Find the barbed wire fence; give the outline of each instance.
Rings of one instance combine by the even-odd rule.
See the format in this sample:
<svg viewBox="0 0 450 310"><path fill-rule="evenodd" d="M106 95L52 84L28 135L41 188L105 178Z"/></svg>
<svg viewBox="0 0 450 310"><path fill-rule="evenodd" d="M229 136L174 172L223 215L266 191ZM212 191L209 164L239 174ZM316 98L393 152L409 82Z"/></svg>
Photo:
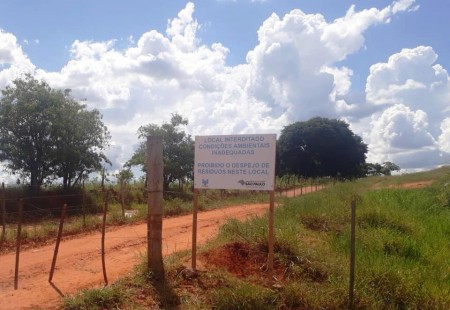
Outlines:
<svg viewBox="0 0 450 310"><path fill-rule="evenodd" d="M48 239L55 238L55 250L49 274L49 282L51 283L55 269L60 243L63 237L74 233L70 231L64 231L64 227L73 217L73 221L80 221L81 214L81 228L93 231L100 228L102 234L101 238L102 266L105 285L108 283L105 260L105 236L108 217L122 217L123 222L140 211L131 208L132 202L126 203L125 197L130 196L129 188L122 186L118 192L113 187L85 190L84 183L81 192L73 194L60 194L50 191L38 196L8 197L6 187L2 182L0 197L2 228L0 239L0 252L4 251L4 247L8 235L16 240L9 245L15 244L16 257L14 283L14 288L18 289L21 246L24 238L42 228L43 224L47 227L43 237ZM277 189L281 195L289 190L297 190L297 196L306 193L306 188L317 190L324 187L328 184L333 184L334 180L310 179L299 178L295 176L280 178L277 183ZM181 191L165 190L164 195L172 199L181 197L182 200L191 198L188 188ZM240 194L228 191L218 191L217 196L224 199ZM108 209L110 201L120 204L120 212L113 213ZM146 189L140 189L144 195L141 199L146 199ZM87 194L94 194L95 198L87 198ZM88 223L88 215L91 215Z"/></svg>

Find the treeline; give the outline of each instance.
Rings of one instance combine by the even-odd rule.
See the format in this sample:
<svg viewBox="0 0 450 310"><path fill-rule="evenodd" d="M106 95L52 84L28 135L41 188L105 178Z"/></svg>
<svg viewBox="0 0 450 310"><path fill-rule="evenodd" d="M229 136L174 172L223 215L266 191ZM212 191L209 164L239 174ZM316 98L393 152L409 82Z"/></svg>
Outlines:
<svg viewBox="0 0 450 310"><path fill-rule="evenodd" d="M29 74L23 78L17 79L3 90L0 105L0 161L6 166L7 172L19 175L31 189L38 189L44 184L58 183L65 189L71 189L79 185L93 172L98 172L104 182L106 165L111 163L104 153L110 142L110 135L102 120L102 115L96 110L88 110L85 104L80 103L71 96L70 90L54 90L46 82L37 80ZM352 179L372 175L388 175L400 168L389 161L382 164L366 163L367 146L360 137L351 131L348 124L340 120L317 117L304 122L296 122L283 128L277 142L277 153L276 172L277 176L292 175L301 178L319 178ZM180 190L193 182L194 158L194 139L185 131L189 121L178 114L173 114L169 122L159 125L151 123L140 127L137 134L141 141L139 146L120 172L116 175L118 183L127 184L134 178L131 168L136 165L146 175L146 136L157 135L163 137L164 159L164 191L176 188Z"/></svg>

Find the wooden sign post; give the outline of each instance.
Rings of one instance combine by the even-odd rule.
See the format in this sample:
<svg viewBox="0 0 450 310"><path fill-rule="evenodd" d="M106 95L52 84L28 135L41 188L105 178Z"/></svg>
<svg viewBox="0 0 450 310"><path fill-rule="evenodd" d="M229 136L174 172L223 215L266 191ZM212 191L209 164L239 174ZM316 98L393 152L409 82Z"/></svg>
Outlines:
<svg viewBox="0 0 450 310"><path fill-rule="evenodd" d="M194 189L194 195L193 200L194 198L193 205L193 218L192 239L192 269L196 271L196 265L197 235L197 224L198 204L198 197L199 193L197 189Z"/></svg>
<svg viewBox="0 0 450 310"><path fill-rule="evenodd" d="M270 279L272 279L274 274L273 275L274 267L274 240L275 236L274 231L274 192L273 190L269 192L270 196L269 201L270 199L269 208L269 218L268 239L268 268Z"/></svg>
<svg viewBox="0 0 450 310"><path fill-rule="evenodd" d="M269 191L270 195L268 239L269 248L268 259L268 267L270 275L273 276L274 217L275 160L276 148L276 134L248 134L241 135L196 136L195 142L194 185L194 195L192 249L192 269L196 270L197 217L199 189L227 189Z"/></svg>

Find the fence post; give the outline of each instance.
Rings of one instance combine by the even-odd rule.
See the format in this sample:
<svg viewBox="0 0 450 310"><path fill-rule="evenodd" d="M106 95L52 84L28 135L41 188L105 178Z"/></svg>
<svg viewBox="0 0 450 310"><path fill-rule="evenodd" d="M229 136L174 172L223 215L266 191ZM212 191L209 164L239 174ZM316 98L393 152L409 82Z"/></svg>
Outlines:
<svg viewBox="0 0 450 310"><path fill-rule="evenodd" d="M125 181L123 177L121 177L120 180L120 195L121 203L122 217L125 218Z"/></svg>
<svg viewBox="0 0 450 310"><path fill-rule="evenodd" d="M66 213L67 205L68 204L64 204L61 211L61 215L60 222L58 230L54 253L49 277L48 282L52 282L52 280L56 263L60 243L62 235L63 225Z"/></svg>
<svg viewBox="0 0 450 310"><path fill-rule="evenodd" d="M355 309L354 304L354 295L355 261L355 240L356 232L355 234L356 226L356 200L352 198L351 205L351 224L350 257L350 270L349 293L349 304L348 308L352 310Z"/></svg>
<svg viewBox="0 0 450 310"><path fill-rule="evenodd" d="M193 206L193 218L192 239L192 258L191 260L192 268L195 272L196 270L196 266L197 246L197 224L198 204L198 197L199 193L198 189L194 189Z"/></svg>
<svg viewBox="0 0 450 310"><path fill-rule="evenodd" d="M23 214L23 199L19 199L18 213L18 217L19 215L18 222L17 236L16 243L16 255L15 268L14 289L17 290L18 288L18 283L19 263L20 254L21 236L21 229Z"/></svg>
<svg viewBox="0 0 450 310"><path fill-rule="evenodd" d="M1 247L4 241L6 234L6 200L5 195L6 197L5 191L5 187L4 182L2 182L1 191L2 195L1 196L2 204L2 231L0 239L0 247Z"/></svg>
<svg viewBox="0 0 450 310"><path fill-rule="evenodd" d="M86 216L85 205L86 201L85 188L85 181L83 177L82 186L82 208L83 224L83 228L86 227Z"/></svg>
<svg viewBox="0 0 450 310"><path fill-rule="evenodd" d="M105 282L105 286L107 286L108 282L106 270L105 255L105 241L106 223L107 211L108 207L108 203L110 191L108 189L105 194L105 198L103 212L102 232L101 245L102 267L104 280Z"/></svg>
<svg viewBox="0 0 450 310"><path fill-rule="evenodd" d="M148 234L148 270L153 272L156 277L164 276L164 269L162 255L162 217L163 209L162 210L163 197L163 140L161 136L147 136L147 166L148 212L148 220L147 224Z"/></svg>
<svg viewBox="0 0 450 310"><path fill-rule="evenodd" d="M269 192L269 219L268 240L268 265L270 280L272 281L274 273L274 192L273 190Z"/></svg>

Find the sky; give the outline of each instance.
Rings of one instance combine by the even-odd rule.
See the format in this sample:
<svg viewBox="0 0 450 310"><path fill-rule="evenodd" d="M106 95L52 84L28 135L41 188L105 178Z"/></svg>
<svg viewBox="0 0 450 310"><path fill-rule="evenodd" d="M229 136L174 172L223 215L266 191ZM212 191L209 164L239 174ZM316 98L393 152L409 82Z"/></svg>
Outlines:
<svg viewBox="0 0 450 310"><path fill-rule="evenodd" d="M430 169L450 163L450 82L447 70L450 66L450 41L448 37L450 14L445 0L364 0L357 1L303 0L243 0L159 1L137 0L123 1L107 0L2 0L0 4L0 90L27 73L47 82L52 88L71 89L74 98L101 112L112 137L107 155L113 164L109 171L120 170L138 146L137 130L141 125L169 123L172 114L177 113L188 119L189 123L184 130L193 136L201 135L261 133L280 133L284 126L318 116L345 120L355 134L359 135L368 146L367 163L395 162L405 172ZM0 178L10 182L13 177L3 174Z"/></svg>

